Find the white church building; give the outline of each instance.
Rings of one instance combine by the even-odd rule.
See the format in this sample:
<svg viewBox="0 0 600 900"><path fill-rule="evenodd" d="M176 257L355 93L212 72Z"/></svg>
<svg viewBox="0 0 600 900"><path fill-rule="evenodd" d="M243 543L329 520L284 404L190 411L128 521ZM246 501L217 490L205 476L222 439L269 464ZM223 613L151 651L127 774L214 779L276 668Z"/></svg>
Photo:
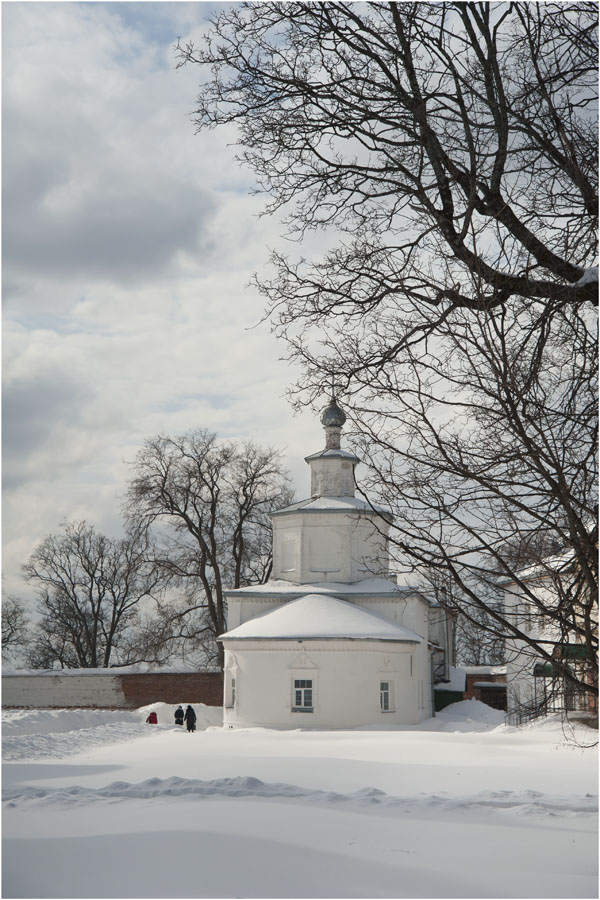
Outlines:
<svg viewBox="0 0 600 900"><path fill-rule="evenodd" d="M392 520L390 512L375 508L355 493L354 470L360 459L340 446L340 435L346 416L333 397L321 417L326 436L326 448L305 458L311 470L311 497L273 513L273 574L268 583L228 591L228 631L220 636L225 652L224 693L224 727L263 726L281 728L345 728L369 725L412 725L432 715L432 648L428 633L429 602L413 588L399 586L389 572L387 538Z"/></svg>

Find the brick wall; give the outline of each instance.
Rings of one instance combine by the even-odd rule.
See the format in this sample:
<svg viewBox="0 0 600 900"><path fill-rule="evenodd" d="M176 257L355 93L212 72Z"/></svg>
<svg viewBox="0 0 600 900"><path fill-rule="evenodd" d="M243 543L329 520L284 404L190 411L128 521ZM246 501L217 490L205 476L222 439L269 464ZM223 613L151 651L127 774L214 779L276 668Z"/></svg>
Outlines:
<svg viewBox="0 0 600 900"><path fill-rule="evenodd" d="M476 682L490 682L506 684L506 674L479 674L467 673L466 680L466 689L464 695L464 699L480 699L480 694L479 689L474 687Z"/></svg>
<svg viewBox="0 0 600 900"><path fill-rule="evenodd" d="M201 673L159 674L144 673L118 676L127 706L135 708L155 702L163 702L175 704L202 703L211 706L221 706L223 701L223 681L221 673Z"/></svg>
<svg viewBox="0 0 600 900"><path fill-rule="evenodd" d="M211 706L222 706L223 681L221 673L169 673L115 674L110 670L103 672L96 671L88 674L33 673L8 675L2 675L2 706L9 708L27 707L40 708L89 707L100 708L136 708L158 702L177 704L200 703Z"/></svg>

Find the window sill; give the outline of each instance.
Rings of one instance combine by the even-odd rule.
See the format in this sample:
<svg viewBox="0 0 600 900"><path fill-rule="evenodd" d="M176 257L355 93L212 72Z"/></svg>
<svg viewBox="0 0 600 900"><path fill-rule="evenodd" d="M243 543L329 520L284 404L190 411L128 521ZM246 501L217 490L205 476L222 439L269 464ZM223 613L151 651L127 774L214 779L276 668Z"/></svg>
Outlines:
<svg viewBox="0 0 600 900"><path fill-rule="evenodd" d="M298 708L292 707L291 711L293 712L308 713L313 713L314 709L315 708L307 708L309 707L303 708Z"/></svg>

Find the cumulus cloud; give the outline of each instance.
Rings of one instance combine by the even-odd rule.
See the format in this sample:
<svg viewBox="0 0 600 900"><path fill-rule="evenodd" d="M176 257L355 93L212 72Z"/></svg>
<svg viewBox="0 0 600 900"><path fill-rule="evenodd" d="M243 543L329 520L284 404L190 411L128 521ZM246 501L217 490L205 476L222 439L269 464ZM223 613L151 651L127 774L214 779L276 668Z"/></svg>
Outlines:
<svg viewBox="0 0 600 900"><path fill-rule="evenodd" d="M144 439L160 432L179 433L200 425L225 437L248 438L282 448L302 495L309 484L302 457L322 446L319 421L308 414L293 417L283 395L294 376L267 327L253 328L263 314L262 301L247 283L280 239L281 226L276 220L256 218L262 201L247 194L253 178L235 162L231 131L195 135L191 119L199 72L175 69L173 46L178 36L201 38L204 17L219 4L185 3L57 3L6 4L3 13L4 95L3 101L4 230L4 568L7 592L23 592L18 570L34 545L66 518L85 518L112 534L119 530L119 497L124 491L131 462Z"/></svg>
<svg viewBox="0 0 600 900"><path fill-rule="evenodd" d="M16 4L5 11L5 53L4 118L5 140L4 163L5 270L11 280L100 278L113 282L152 282L181 251L205 254L210 247L210 222L216 203L202 170L182 164L179 141L191 142L192 134L184 114L183 94L176 103L177 72L164 66L155 44L145 44L133 27L126 25L109 5L41 4ZM25 57L23 47L26 34L34 45Z"/></svg>

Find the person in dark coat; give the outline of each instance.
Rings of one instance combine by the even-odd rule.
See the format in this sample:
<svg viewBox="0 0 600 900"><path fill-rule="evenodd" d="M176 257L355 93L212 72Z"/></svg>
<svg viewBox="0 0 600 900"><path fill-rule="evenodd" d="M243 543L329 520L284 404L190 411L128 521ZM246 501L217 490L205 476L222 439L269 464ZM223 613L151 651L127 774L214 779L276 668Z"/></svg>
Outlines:
<svg viewBox="0 0 600 900"><path fill-rule="evenodd" d="M195 731L196 723L196 715L191 705L188 705L184 715L184 718L187 724L187 731L191 732Z"/></svg>
<svg viewBox="0 0 600 900"><path fill-rule="evenodd" d="M158 724L157 713L154 711L152 711L147 718L146 721L147 724Z"/></svg>
<svg viewBox="0 0 600 900"><path fill-rule="evenodd" d="M174 716L175 720L175 724L182 726L184 722L184 711L181 705L176 709Z"/></svg>

